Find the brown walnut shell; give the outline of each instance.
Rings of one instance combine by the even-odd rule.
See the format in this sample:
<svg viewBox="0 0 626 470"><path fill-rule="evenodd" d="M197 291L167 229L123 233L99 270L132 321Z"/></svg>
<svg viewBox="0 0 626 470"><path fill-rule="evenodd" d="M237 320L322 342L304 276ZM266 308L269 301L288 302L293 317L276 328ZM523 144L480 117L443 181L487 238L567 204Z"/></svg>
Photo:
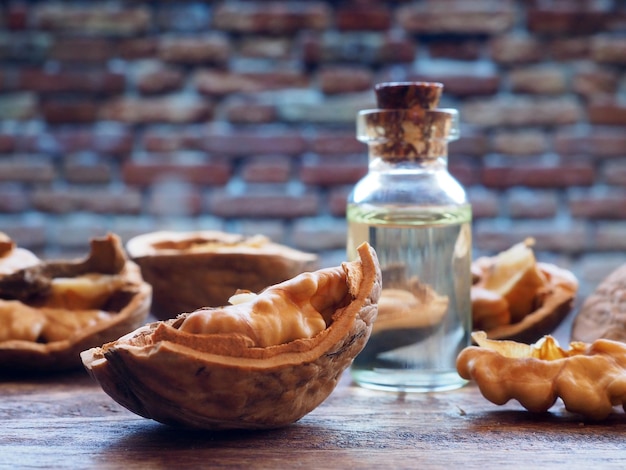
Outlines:
<svg viewBox="0 0 626 470"><path fill-rule="evenodd" d="M300 273L317 268L317 256L274 243L262 236L249 237L216 231L179 232L161 231L137 236L127 242L127 250L131 258L140 266L145 280L153 286L152 313L159 319L168 319L182 312L190 312L202 307L213 307L225 305L230 297L239 289L257 292L269 286L289 279Z"/></svg>
<svg viewBox="0 0 626 470"><path fill-rule="evenodd" d="M0 338L0 371L6 372L57 371L81 367L80 352L86 349L114 339L142 325L149 314L151 298L151 286L143 281L138 265L127 259L119 238L111 233L107 237L92 240L90 254L82 260L68 261L43 261L0 277L0 313L6 314L1 319L19 318L23 325L29 317L41 323L33 326L35 337L28 339ZM97 299L97 305L88 305L70 288L65 295L55 296L50 294L54 280L76 278L84 275L91 276L95 279L103 279L102 275L111 276L116 286L107 288ZM11 332L11 324L0 325L0 331ZM86 316L91 320L85 321Z"/></svg>
<svg viewBox="0 0 626 470"><path fill-rule="evenodd" d="M381 289L381 276L376 254L368 244L359 246L360 259L336 267L301 274L287 281L268 288L250 301L217 309L204 309L191 313L184 313L173 319L149 324L111 343L82 352L82 360L87 370L110 396L123 406L137 414L166 424L214 430L229 429L258 429L282 427L298 420L322 403L334 389L342 374L368 341L377 312L377 303ZM211 333L192 333L181 330L190 317L220 313L235 318L243 308L253 317L259 314L263 322L269 318L275 328L282 329L285 324L300 322L303 311L313 309L324 318L327 325L317 334L267 346L258 346L244 327L242 331Z"/></svg>
<svg viewBox="0 0 626 470"><path fill-rule="evenodd" d="M601 338L626 342L626 264L612 271L597 287L590 296L586 298L573 322L571 337L573 341L591 342Z"/></svg>
<svg viewBox="0 0 626 470"><path fill-rule="evenodd" d="M533 343L545 335L552 333L571 311L578 288L578 282L571 272L549 263L537 262L537 268L545 276L547 283L545 287L535 295L533 309L519 321L486 329L488 337L495 340L510 340L525 343ZM480 270L480 264L475 262L473 268L474 280L475 284L479 282Z"/></svg>

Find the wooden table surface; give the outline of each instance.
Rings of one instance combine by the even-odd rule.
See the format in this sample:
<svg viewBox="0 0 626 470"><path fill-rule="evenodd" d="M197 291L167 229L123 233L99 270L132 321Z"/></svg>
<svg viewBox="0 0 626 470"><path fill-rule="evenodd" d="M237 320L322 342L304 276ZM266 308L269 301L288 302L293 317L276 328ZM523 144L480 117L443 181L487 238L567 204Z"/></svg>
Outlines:
<svg viewBox="0 0 626 470"><path fill-rule="evenodd" d="M424 394L404 394L367 390L353 385L347 373L332 395L314 411L290 427L269 431L216 433L176 429L132 414L113 401L83 371L59 376L3 379L0 383L0 468L212 468L388 468L519 468L626 468L626 416L620 408L604 423L588 423L566 412L558 401L549 414L529 414L515 402L499 407L486 401L472 384L456 391Z"/></svg>

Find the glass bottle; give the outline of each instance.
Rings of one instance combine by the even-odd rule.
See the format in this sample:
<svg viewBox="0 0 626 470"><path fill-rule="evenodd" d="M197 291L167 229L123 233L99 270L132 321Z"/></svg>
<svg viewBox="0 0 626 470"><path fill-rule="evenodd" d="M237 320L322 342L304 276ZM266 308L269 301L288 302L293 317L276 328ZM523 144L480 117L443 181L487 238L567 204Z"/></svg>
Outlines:
<svg viewBox="0 0 626 470"><path fill-rule="evenodd" d="M430 391L456 389L467 383L456 372L456 357L462 348L470 345L471 321L471 208L463 188L447 169L447 143L458 137L458 113L454 109L436 109L443 85L435 83L404 82L377 84L378 109L360 111L357 120L357 138L369 145L369 173L358 182L348 198L347 209L348 234L347 243L348 260L356 258L356 247L365 240L376 249L383 275L383 286L378 316L368 343L351 367L352 378L360 385L369 388L404 391Z"/></svg>

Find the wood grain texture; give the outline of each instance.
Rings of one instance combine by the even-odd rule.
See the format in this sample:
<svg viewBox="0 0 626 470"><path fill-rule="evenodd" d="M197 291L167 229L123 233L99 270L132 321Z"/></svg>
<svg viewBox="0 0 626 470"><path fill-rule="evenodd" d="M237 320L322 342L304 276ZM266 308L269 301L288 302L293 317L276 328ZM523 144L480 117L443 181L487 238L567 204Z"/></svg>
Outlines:
<svg viewBox="0 0 626 470"><path fill-rule="evenodd" d="M530 465L534 468L589 468L626 467L626 416L620 408L604 423L587 423L565 411L558 401L549 414L532 415L513 402L500 407L487 402L472 384L458 391L424 394L406 394L372 391L353 386L347 374L326 402L294 425L273 431L251 432L207 432L176 429L136 416L115 403L82 371L71 375L34 378L27 377L4 379L0 382L0 468L181 468L202 466L206 468L375 468L492 468L496 466L511 468Z"/></svg>

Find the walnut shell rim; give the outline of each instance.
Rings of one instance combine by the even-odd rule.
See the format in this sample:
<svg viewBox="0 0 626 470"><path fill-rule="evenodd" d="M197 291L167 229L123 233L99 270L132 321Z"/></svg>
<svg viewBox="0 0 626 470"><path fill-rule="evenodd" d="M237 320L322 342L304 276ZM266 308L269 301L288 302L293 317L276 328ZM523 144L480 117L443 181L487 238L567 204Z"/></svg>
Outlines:
<svg viewBox="0 0 626 470"><path fill-rule="evenodd" d="M88 372L114 400L136 414L170 425L213 430L236 429L266 429L282 427L295 422L314 409L331 394L344 372L363 348L369 338L377 312L377 304L381 289L381 275L375 251L367 244L359 248L360 259L340 266L345 274L341 282L345 282L352 300L346 305L338 305L331 324L316 336L264 348L254 347L248 348L234 335L196 335L177 331L176 326L186 314L171 320L151 323L111 343L81 353L83 363ZM281 289L282 283L267 289Z"/></svg>
<svg viewBox="0 0 626 470"><path fill-rule="evenodd" d="M225 305L238 288L258 292L266 287L289 279L303 272L316 269L318 261L317 255L301 251L269 241L260 248L241 245L247 239L241 235L217 231L202 230L185 232L167 231L150 232L134 237L127 242L126 249L131 259L140 266L144 279L153 286L152 314L159 320L166 320L184 312L190 312L202 307L215 307ZM194 240L211 240L224 245L215 251L186 251L184 246Z"/></svg>

